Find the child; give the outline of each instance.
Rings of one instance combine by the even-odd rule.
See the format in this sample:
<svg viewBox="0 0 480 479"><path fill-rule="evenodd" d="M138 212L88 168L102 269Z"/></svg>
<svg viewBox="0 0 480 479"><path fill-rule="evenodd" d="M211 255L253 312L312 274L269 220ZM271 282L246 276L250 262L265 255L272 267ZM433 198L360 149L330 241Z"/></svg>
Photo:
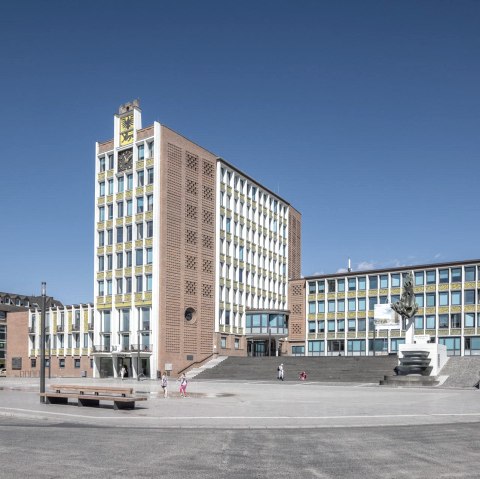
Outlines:
<svg viewBox="0 0 480 479"><path fill-rule="evenodd" d="M161 387L163 388L164 398L167 398L168 396L168 381L167 377L166 372L164 372L161 379Z"/></svg>
<svg viewBox="0 0 480 479"><path fill-rule="evenodd" d="M187 378L186 377L184 372L179 379L180 381L180 396L182 397L186 397L186 390L188 382Z"/></svg>

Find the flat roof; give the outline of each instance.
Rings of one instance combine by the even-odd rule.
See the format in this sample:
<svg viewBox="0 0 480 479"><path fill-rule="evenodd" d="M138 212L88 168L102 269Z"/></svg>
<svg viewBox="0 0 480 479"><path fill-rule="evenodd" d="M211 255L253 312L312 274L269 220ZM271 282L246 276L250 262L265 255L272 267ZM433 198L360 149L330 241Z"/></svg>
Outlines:
<svg viewBox="0 0 480 479"><path fill-rule="evenodd" d="M470 260L465 260L449 262L423 264L417 265L409 265L398 267L378 269L355 271L347 271L336 273L310 276L306 276L303 278L294 278L297 280L303 279L304 280L311 280L342 277L349 276L356 276L392 272L402 272L412 270L430 269L437 268L468 265L476 263L480 263L480 259L472 259Z"/></svg>

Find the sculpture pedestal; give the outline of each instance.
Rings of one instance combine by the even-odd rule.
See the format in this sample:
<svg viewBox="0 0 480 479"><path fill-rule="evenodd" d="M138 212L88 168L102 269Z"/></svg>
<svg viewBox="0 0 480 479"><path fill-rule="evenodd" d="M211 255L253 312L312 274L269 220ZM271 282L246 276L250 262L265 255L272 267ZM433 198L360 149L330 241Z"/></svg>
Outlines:
<svg viewBox="0 0 480 479"><path fill-rule="evenodd" d="M398 358L403 358L408 356L408 352L417 352L423 351L428 352L427 358L430 359L429 366L432 368L429 374L431 376L436 376L442 368L448 359L446 346L435 343L417 343L415 344L403 344L399 346Z"/></svg>

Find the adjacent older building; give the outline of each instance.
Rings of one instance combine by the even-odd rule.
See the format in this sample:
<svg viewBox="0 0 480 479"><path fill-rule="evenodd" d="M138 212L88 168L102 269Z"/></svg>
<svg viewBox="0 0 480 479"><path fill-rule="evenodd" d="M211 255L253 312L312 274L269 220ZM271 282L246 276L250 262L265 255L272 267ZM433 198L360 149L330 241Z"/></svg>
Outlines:
<svg viewBox="0 0 480 479"><path fill-rule="evenodd" d="M28 309L38 307L42 300L42 297L25 295L14 293L4 292L0 292L0 369L6 368L9 375L19 375L26 371L29 357L28 345L26 339L28 336ZM47 307L57 306L61 306L61 302L49 296L46 303Z"/></svg>

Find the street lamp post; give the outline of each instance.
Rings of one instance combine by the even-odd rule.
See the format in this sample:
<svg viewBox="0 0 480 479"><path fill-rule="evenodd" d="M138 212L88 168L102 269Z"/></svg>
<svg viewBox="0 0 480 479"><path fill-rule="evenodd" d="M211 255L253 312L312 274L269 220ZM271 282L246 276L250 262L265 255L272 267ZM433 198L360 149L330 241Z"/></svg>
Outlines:
<svg viewBox="0 0 480 479"><path fill-rule="evenodd" d="M268 356L271 356L271 329L272 328L268 327L268 337L269 335L268 344Z"/></svg>
<svg viewBox="0 0 480 479"><path fill-rule="evenodd" d="M140 381L140 333L138 329L137 332L137 381Z"/></svg>
<svg viewBox="0 0 480 479"><path fill-rule="evenodd" d="M45 328L46 306L46 282L41 282L42 301L41 322L40 329L41 327L40 346L40 394L45 393ZM45 397L41 394L40 399L40 403L45 403Z"/></svg>

